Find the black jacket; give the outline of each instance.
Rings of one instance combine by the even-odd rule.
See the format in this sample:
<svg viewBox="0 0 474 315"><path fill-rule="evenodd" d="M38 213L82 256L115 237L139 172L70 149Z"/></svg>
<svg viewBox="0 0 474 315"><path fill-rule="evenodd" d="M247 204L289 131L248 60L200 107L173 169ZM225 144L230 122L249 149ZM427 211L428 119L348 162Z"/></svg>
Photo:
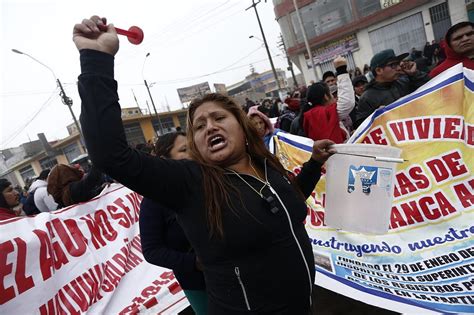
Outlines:
<svg viewBox="0 0 474 315"><path fill-rule="evenodd" d="M148 263L167 268L172 269L183 290L205 290L205 283L203 273L197 270L195 267L196 256L192 248L176 218L176 213L148 198L144 198L141 203L139 220L142 250L144 257Z"/></svg>
<svg viewBox="0 0 474 315"><path fill-rule="evenodd" d="M427 73L418 71L414 76L408 76L404 75L397 80L389 83L379 83L374 79L367 85L365 91L360 98L358 104L358 109L356 115L355 129L368 117L377 109L381 106L389 105L400 98L413 92L424 84L430 79Z"/></svg>
<svg viewBox="0 0 474 315"><path fill-rule="evenodd" d="M97 196L101 192L103 188L103 184L105 183L104 174L99 170L96 167L92 166L87 174L80 180L69 184L71 199L74 204L88 201Z"/></svg>
<svg viewBox="0 0 474 315"><path fill-rule="evenodd" d="M273 196L274 202L270 204L251 189L241 178L231 173L223 174L238 191L230 193L231 208L222 202L223 238L209 236L203 188L203 176L201 166L193 161L182 160L178 161L156 158L130 148L127 144L121 118L121 110L118 102L117 85L113 78L113 57L104 53L88 50L81 50L82 73L79 78L79 90L82 101L81 122L90 158L108 174L131 189L175 211L187 237L204 267L204 273L209 300L209 314L308 314L310 307L310 294L315 275L314 260L311 244L304 225L307 211L306 204L286 177L270 167L266 167L266 161L254 161L267 170L269 184L263 190L264 196ZM309 196L320 177L321 165L313 159L305 163L295 180L305 197ZM259 190L262 185L255 177L241 174L242 178ZM274 214L271 209L275 206L280 210Z"/></svg>

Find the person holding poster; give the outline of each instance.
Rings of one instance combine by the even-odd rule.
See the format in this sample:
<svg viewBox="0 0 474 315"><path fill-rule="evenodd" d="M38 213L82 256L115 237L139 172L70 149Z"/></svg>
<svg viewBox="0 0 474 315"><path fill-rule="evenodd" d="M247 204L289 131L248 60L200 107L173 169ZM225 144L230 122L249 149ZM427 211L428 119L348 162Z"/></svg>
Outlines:
<svg viewBox="0 0 474 315"><path fill-rule="evenodd" d="M192 160L172 160L149 156L128 146L123 128L114 72L114 57L119 47L116 31L112 24L106 25L106 19L94 16L74 26L73 40L80 53L81 69L78 86L82 101L81 122L89 155L95 165L127 187L175 211L187 237L202 263L209 300L208 314L308 314L311 307L311 292L315 277L314 257L304 222L307 211L305 200L312 192L321 175L321 166L335 151L329 147L334 143L326 139L314 142L311 156L294 179L290 177L277 158L268 151L243 111L231 98L218 94L208 94L191 102L188 114L188 145ZM103 33L99 28L107 28Z"/></svg>
<svg viewBox="0 0 474 315"><path fill-rule="evenodd" d="M172 269L178 281L194 311L198 315L203 315L207 314L207 295L205 289L205 283L203 274L201 270L200 263L196 255L177 220L176 215L173 211L148 198L144 198L140 206L140 215L139 220L142 250L144 258L151 264L167 268ZM156 142L154 152L157 157L177 160L184 159L189 159L186 143L186 134L183 132L173 132L162 135Z"/></svg>

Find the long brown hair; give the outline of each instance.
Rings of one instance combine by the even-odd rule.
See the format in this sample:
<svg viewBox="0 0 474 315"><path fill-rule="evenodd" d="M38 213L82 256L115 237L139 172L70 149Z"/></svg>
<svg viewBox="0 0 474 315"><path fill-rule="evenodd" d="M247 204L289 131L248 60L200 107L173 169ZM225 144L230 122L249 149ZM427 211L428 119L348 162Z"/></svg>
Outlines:
<svg viewBox="0 0 474 315"><path fill-rule="evenodd" d="M188 130L187 136L190 153L193 159L198 162L201 166L203 174L203 180L205 199L205 204L207 211L207 218L211 236L217 235L221 238L224 234L222 222L222 215L221 204L226 203L229 207L233 207L230 203L229 192L236 190L229 182L224 175L225 168L211 164L204 160L194 142L194 137L193 118L198 107L208 102L214 102L229 112L235 117L242 128L247 141L247 152L252 158L261 159L266 159L271 166L283 175L287 177L287 173L277 158L266 149L261 137L259 137L257 131L240 106L235 103L232 98L216 93L211 93L203 96L192 101L189 108L187 120Z"/></svg>

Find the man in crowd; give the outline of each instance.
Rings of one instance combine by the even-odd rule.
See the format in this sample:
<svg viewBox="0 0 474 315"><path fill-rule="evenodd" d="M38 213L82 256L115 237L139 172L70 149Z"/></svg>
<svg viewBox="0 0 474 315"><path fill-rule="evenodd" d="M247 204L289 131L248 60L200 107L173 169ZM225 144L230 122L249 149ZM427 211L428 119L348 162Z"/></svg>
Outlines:
<svg viewBox="0 0 474 315"><path fill-rule="evenodd" d="M245 99L244 111L247 113L248 113L248 110L252 107L256 105L254 102L247 97Z"/></svg>
<svg viewBox="0 0 474 315"><path fill-rule="evenodd" d="M364 92L365 88L368 83L368 81L365 75L360 75L355 77L352 81L355 97L355 105L349 116L350 116L352 123L353 127L356 120L356 114L358 110L358 105L360 98Z"/></svg>
<svg viewBox="0 0 474 315"><path fill-rule="evenodd" d="M326 71L323 75L323 80L329 87L333 85L337 85L337 81L336 76L332 71Z"/></svg>
<svg viewBox="0 0 474 315"><path fill-rule="evenodd" d="M429 65L433 64L432 63L433 50L433 46L428 42L427 41L423 49L423 55L428 61Z"/></svg>
<svg viewBox="0 0 474 315"><path fill-rule="evenodd" d="M388 49L375 54L372 58L370 64L371 71L375 78L366 86L366 90L360 98L356 115L355 129L369 116L378 108L388 105L400 98L411 93L424 84L429 80L428 74L418 71L414 62L410 61L402 61L409 55L406 53L396 56L392 49Z"/></svg>
<svg viewBox="0 0 474 315"><path fill-rule="evenodd" d="M331 95L333 95L335 97L337 97L337 79L335 74L331 71L327 71L323 74L323 78L322 81L328 85Z"/></svg>
<svg viewBox="0 0 474 315"><path fill-rule="evenodd" d="M453 25L447 32L445 37L446 47L445 46L446 59L429 73L431 78L436 76L445 70L461 62L465 68L474 69L474 23L470 22L460 22L460 23Z"/></svg>
<svg viewBox="0 0 474 315"><path fill-rule="evenodd" d="M48 194L47 189L47 179L51 169L46 169L41 172L36 181L34 181L30 187L29 192L32 196L34 200L34 204L39 212L49 212L57 209L58 205L57 204L52 196ZM24 206L23 210L28 214Z"/></svg>
<svg viewBox="0 0 474 315"><path fill-rule="evenodd" d="M11 183L7 179L1 178L0 181L0 221L8 219L17 217L18 215L14 208L19 205L20 201L20 196L18 191L14 189Z"/></svg>

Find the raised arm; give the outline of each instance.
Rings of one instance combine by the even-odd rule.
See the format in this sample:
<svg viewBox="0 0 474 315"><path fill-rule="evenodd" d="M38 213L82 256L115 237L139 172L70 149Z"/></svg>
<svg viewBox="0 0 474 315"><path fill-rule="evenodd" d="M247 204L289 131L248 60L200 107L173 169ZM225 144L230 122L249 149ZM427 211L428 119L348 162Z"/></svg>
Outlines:
<svg viewBox="0 0 474 315"><path fill-rule="evenodd" d="M114 55L118 50L118 39L113 25L108 25L106 33L100 31L98 25L105 24L105 19L94 16L74 27L73 39L80 53L81 65L81 73L78 84L79 92L82 100L81 115L80 119L87 148L90 157L95 166L129 188L145 196L155 200L170 208L177 209L187 200L183 196L192 187L196 187L196 181L200 181L201 175L199 167L196 163L189 161L176 161L156 158L130 148L127 143L121 119L121 109L118 101L117 84L114 78Z"/></svg>
<svg viewBox="0 0 474 315"><path fill-rule="evenodd" d="M347 71L347 61L344 57L338 56L333 62L336 69L337 75L337 112L340 121L348 117L355 105L355 96L353 86L348 72Z"/></svg>

